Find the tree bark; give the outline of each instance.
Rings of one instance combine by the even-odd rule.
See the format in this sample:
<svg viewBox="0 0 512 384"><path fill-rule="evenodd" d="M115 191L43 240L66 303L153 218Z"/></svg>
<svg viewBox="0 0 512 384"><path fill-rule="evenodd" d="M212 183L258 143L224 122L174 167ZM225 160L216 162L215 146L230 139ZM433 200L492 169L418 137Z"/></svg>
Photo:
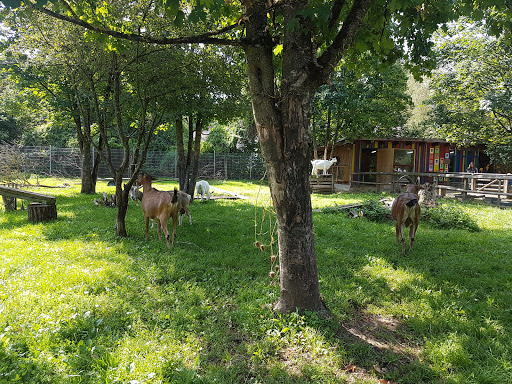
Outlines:
<svg viewBox="0 0 512 384"><path fill-rule="evenodd" d="M49 221L53 220L57 218L57 212L55 204L51 204L31 203L28 207L28 220L31 222L38 222Z"/></svg>
<svg viewBox="0 0 512 384"><path fill-rule="evenodd" d="M325 307L320 297L316 261L309 179L309 152L311 141L309 130L312 102L314 93L303 80L307 74L304 61L300 56L303 51L292 54L293 49L304 45L310 35L295 33L283 46L283 82L281 94L287 96L280 98L274 87L273 44L265 28L266 19L265 2L247 2L247 11L251 16L247 25L247 36L256 43L244 47L248 64L249 82L254 114L262 155L265 162L273 204L277 215L280 271L280 297L274 308L282 313L298 310L324 311ZM294 48L290 50L290 44L295 44ZM309 51L306 57L312 57ZM306 45L306 49L310 49L310 45Z"/></svg>
<svg viewBox="0 0 512 384"><path fill-rule="evenodd" d="M328 107L328 113L326 125L326 134L324 148L324 160L327 160L328 150L329 144L331 140L331 109L332 108Z"/></svg>
<svg viewBox="0 0 512 384"><path fill-rule="evenodd" d="M187 152L185 154L183 122L181 117L176 120L177 147L178 159L178 174L180 190L184 191L193 197L198 172L200 155L200 148L202 129L202 120L201 116L196 117L195 130L194 127L194 119L192 115L187 118L189 123L188 132Z"/></svg>
<svg viewBox="0 0 512 384"><path fill-rule="evenodd" d="M122 183L122 179L123 171L116 173L116 207L117 211L116 218L115 231L117 236L123 237L127 237L126 222L126 217L128 206L128 198L129 188L123 189Z"/></svg>
<svg viewBox="0 0 512 384"><path fill-rule="evenodd" d="M3 196L3 200L5 209L5 211L15 211L17 208L17 199L13 197L11 197Z"/></svg>
<svg viewBox="0 0 512 384"><path fill-rule="evenodd" d="M177 168L178 170L179 189L184 191L185 185L185 181L187 173L187 167L184 146L183 133L184 135L183 126L183 119L181 115L180 117L176 119L177 150L178 162Z"/></svg>
<svg viewBox="0 0 512 384"><path fill-rule="evenodd" d="M191 202L193 201L194 191L197 179L198 171L199 167L201 140L203 124L202 117L198 116L196 119L194 145L192 160L192 169L189 183L188 187L186 191L191 197Z"/></svg>

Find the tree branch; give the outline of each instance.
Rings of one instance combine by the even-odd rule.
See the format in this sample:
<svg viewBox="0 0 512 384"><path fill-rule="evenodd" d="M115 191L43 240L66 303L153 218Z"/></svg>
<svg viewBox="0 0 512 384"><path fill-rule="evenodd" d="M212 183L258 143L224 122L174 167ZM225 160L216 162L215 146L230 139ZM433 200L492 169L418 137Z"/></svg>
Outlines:
<svg viewBox="0 0 512 384"><path fill-rule="evenodd" d="M316 79L317 86L325 83L328 77L332 72L350 46L354 41L357 34L368 11L375 0L356 0L353 5L344 21L342 26L333 42L320 57L317 62L322 67L322 71L317 71L318 75Z"/></svg>
<svg viewBox="0 0 512 384"><path fill-rule="evenodd" d="M344 5L346 4L345 0L335 0L331 10L333 12L332 13L328 21L328 26L329 30L331 30L336 27L337 22L342 10Z"/></svg>
<svg viewBox="0 0 512 384"><path fill-rule="evenodd" d="M46 8L30 4L29 7L34 10L54 18L68 22L82 27L89 30L117 38L145 43L163 45L195 44L199 43L232 46L241 46L245 44L238 40L234 40L215 37L238 28L243 28L243 23L236 23L217 30L197 35L174 38L169 38L161 37L157 38L133 33L125 33L113 30L108 28L97 26L83 20L58 13Z"/></svg>

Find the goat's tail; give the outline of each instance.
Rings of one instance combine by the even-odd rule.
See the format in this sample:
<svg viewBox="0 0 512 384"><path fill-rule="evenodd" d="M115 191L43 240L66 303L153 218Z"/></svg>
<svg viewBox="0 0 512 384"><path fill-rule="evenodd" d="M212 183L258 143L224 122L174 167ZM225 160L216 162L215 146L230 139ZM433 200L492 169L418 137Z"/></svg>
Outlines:
<svg viewBox="0 0 512 384"><path fill-rule="evenodd" d="M411 207L416 206L414 205L418 205L418 199L412 199L406 203L406 206Z"/></svg>
<svg viewBox="0 0 512 384"><path fill-rule="evenodd" d="M171 201L172 204L175 204L178 200L178 192L176 187L175 186Z"/></svg>

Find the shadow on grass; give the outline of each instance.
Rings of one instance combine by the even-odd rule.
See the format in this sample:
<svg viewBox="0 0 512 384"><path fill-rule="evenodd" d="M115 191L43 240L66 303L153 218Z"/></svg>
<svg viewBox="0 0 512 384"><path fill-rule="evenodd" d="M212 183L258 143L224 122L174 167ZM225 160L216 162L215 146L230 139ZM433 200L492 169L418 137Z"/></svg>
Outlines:
<svg viewBox="0 0 512 384"><path fill-rule="evenodd" d="M411 351L410 364L393 364L391 377L400 382L458 382L464 378L473 377L475 383L490 382L494 383L509 382L512 378L510 367L505 362L509 353L512 334L510 283L512 276L512 265L507 249L512 249L510 230L483 230L477 234L459 230L444 231L421 225L416 237L415 249L405 257L401 257L400 246L395 244L393 223L379 224L359 219L355 220L342 217L332 218L317 216L316 224L319 268L323 284L321 290L336 307L334 311L341 317L344 328L349 334L378 348L382 345L388 350L394 350L399 346L397 358L402 354L403 347ZM386 357L381 365L388 366L393 361ZM332 222L338 222L340 231L332 228Z"/></svg>
<svg viewBox="0 0 512 384"><path fill-rule="evenodd" d="M114 234L115 209L94 206L91 195L59 199L62 213L56 222L44 224L42 231L48 241L72 240L109 243L115 252L88 253L86 257L108 261L118 256L133 280L115 274L108 279L117 289L109 293L109 304L64 324L56 336L68 359L68 375L81 374L81 382L94 382L115 374L125 381L142 378L144 361L158 369L156 376L167 382L185 383L220 382L228 383L256 381L271 383L343 382L347 364L355 364L353 377L366 379L387 378L402 383L457 382L456 375L483 376L475 367L476 356L502 377L505 364L498 361L510 352L510 322L507 318L506 280L511 268L499 253L507 232L490 233L485 248L490 254L479 264L473 256L465 260L465 249L478 246L478 237L465 239L462 245L455 240L463 234L447 235L439 231L420 227L414 251L403 259L394 241L393 225L374 224L359 220L315 217L317 254L322 294L335 317L321 320L313 315L278 315L269 310L279 293L278 287L269 282L270 253L254 249L254 206L246 202L195 202L191 207L193 224L184 223L178 230L177 244L167 250L164 240L158 241L155 228L150 233L150 240L145 242L141 207L131 203L127 216L128 239L117 239ZM489 336L487 344L497 355L494 359L486 357L483 349L475 350L470 347ZM496 275L494 269L504 263L507 270ZM105 291L91 289L91 296L100 296ZM496 286L496 276L505 282ZM46 376L44 365L38 369Z"/></svg>

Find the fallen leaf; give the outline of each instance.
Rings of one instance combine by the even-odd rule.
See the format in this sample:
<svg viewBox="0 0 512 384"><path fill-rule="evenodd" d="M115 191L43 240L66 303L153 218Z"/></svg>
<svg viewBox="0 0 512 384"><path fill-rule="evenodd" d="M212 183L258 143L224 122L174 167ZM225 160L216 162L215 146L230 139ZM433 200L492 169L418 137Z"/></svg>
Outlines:
<svg viewBox="0 0 512 384"><path fill-rule="evenodd" d="M353 364L350 364L348 365L344 368L346 372L353 373L355 372L357 367Z"/></svg>

